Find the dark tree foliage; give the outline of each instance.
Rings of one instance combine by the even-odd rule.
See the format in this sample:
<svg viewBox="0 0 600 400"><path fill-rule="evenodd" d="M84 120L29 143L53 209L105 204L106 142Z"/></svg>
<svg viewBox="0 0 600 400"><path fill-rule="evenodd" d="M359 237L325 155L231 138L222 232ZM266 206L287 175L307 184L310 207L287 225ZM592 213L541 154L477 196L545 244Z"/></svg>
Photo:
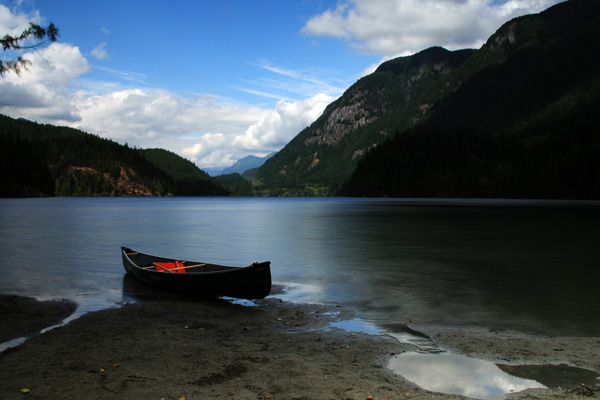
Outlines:
<svg viewBox="0 0 600 400"><path fill-rule="evenodd" d="M174 194L182 196L206 195L217 196L226 196L230 193L220 185L210 178L208 174L201 170L191 162L182 158L171 152L161 149L149 149L142 151L143 155L155 166L160 168L166 172L169 178L173 180L176 186L176 190Z"/></svg>
<svg viewBox="0 0 600 400"><path fill-rule="evenodd" d="M59 31L53 23L51 23L45 28L42 27L36 24L30 23L29 28L24 30L19 36L13 36L6 34L0 41L3 47L3 51L12 50L18 51L22 50L37 49L50 42L55 42L59 36ZM17 60L0 60L0 76L11 70L18 74L24 69L26 70L31 63L31 62L19 56ZM41 42L30 45L22 45L23 42L31 36Z"/></svg>
<svg viewBox="0 0 600 400"><path fill-rule="evenodd" d="M230 191L233 196L253 196L254 192L253 188L250 182L244 178L238 173L232 173L215 177L215 180L225 187Z"/></svg>
<svg viewBox="0 0 600 400"><path fill-rule="evenodd" d="M144 150L132 148L124 145L70 128L46 125L0 116L0 176L2 184L0 188L0 196L6 197L42 195L51 196L136 195L228 195L227 191L212 181L209 176L189 162L172 153L167 152L165 157L157 159ZM172 166L185 165L183 169Z"/></svg>
<svg viewBox="0 0 600 400"><path fill-rule="evenodd" d="M472 128L450 128L432 127L400 133L392 140L372 151L360 162L353 176L346 186L344 194L353 196L388 197L533 198L562 199L600 199L600 159L598 155L600 151L600 117L583 111L532 126L517 133L496 134ZM598 104L589 107L597 109Z"/></svg>
<svg viewBox="0 0 600 400"><path fill-rule="evenodd" d="M33 157L31 145L30 141L2 132L0 135L0 182L0 197L9 197L16 196L23 197L36 196L53 193L54 188L53 179L48 168Z"/></svg>

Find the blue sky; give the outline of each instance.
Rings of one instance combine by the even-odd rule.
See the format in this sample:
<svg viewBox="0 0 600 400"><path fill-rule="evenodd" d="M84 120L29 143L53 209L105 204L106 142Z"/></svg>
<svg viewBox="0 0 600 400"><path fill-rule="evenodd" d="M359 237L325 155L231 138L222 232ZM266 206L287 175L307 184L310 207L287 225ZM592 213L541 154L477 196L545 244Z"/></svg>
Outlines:
<svg viewBox="0 0 600 400"><path fill-rule="evenodd" d="M148 1L136 0L100 1L33 0L0 0L0 35L22 32L29 20L43 25L53 21L61 29L59 42L24 56L32 61L31 69L20 76L8 74L0 79L0 113L51 124L72 126L131 146L165 148L193 161L202 168L224 167L249 154L261 156L280 149L321 114L326 106L362 76L373 71L379 63L397 56L413 54L430 46L439 45L449 49L478 48L501 24L514 17L544 10L560 0L292 0Z"/></svg>
<svg viewBox="0 0 600 400"><path fill-rule="evenodd" d="M299 33L307 20L322 8L317 1L231 1L145 2L135 1L63 2L54 0L35 2L36 6L48 21L54 21L61 28L61 41L78 45L83 54L87 55L92 67L88 79L105 81L120 80L124 85L166 89L183 96L198 95L214 95L252 104L266 103L272 106L280 99L298 100L314 94L315 87L337 93L354 82L358 71L379 59L376 55L357 56L333 39L319 40ZM99 46L105 59L99 59L92 53ZM333 56L337 61L333 65L320 61ZM295 79L283 71L303 76Z"/></svg>

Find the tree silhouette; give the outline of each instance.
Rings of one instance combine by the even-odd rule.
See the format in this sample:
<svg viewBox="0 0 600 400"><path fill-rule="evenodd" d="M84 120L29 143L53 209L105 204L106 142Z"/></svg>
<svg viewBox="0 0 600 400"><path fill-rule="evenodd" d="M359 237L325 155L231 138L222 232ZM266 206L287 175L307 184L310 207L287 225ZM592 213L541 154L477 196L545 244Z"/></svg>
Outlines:
<svg viewBox="0 0 600 400"><path fill-rule="evenodd" d="M29 28L24 30L19 36L13 36L6 34L0 41L3 47L3 51L12 50L16 51L33 49L36 50L50 42L55 42L59 36L59 30L52 22L45 28L31 22ZM0 60L0 77L11 70L19 75L24 68L26 71L31 62L19 56L17 60ZM22 43L31 36L40 42L30 45L22 45Z"/></svg>

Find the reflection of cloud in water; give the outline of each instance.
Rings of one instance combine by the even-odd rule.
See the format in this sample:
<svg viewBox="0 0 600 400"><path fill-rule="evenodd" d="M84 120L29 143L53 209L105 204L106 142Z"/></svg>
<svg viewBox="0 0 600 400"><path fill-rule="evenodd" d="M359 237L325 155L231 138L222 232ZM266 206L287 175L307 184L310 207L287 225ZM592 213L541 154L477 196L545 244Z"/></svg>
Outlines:
<svg viewBox="0 0 600 400"><path fill-rule="evenodd" d="M291 284L285 284L285 288L283 293L275 295L285 301L296 303L302 303L318 304L322 303L314 299L320 299L321 295L324 290L323 286L315 284L302 284L295 283Z"/></svg>
<svg viewBox="0 0 600 400"><path fill-rule="evenodd" d="M330 325L336 328L344 330L348 332L361 332L366 333L372 335L378 335L382 332L374 325L360 319L356 318L356 319L333 322Z"/></svg>
<svg viewBox="0 0 600 400"><path fill-rule="evenodd" d="M506 393L517 392L532 388L545 388L545 386L535 381L512 376L504 372L493 363L488 361L474 359L459 355L447 353L439 354L423 354L410 352L402 354L392 358L389 365L391 369L408 380L415 383L424 389L433 391L458 394L481 399L502 399Z"/></svg>

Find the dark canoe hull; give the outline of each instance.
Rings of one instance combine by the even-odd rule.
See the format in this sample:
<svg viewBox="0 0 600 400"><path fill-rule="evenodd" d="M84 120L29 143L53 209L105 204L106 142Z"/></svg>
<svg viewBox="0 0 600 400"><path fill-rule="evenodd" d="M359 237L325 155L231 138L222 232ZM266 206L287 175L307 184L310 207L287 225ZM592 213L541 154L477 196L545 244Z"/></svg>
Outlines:
<svg viewBox="0 0 600 400"><path fill-rule="evenodd" d="M214 297L223 296L247 299L259 299L267 297L271 290L271 283L270 262L255 263L247 267L231 267L205 263L186 261L185 265L202 265L202 267L194 267L187 269L185 273L175 273L163 271L157 271L153 268L143 268L152 266L152 262L171 262L177 259L152 256L134 251L125 247L121 247L124 269L142 282L155 287L186 294Z"/></svg>

